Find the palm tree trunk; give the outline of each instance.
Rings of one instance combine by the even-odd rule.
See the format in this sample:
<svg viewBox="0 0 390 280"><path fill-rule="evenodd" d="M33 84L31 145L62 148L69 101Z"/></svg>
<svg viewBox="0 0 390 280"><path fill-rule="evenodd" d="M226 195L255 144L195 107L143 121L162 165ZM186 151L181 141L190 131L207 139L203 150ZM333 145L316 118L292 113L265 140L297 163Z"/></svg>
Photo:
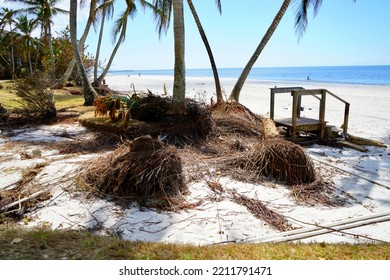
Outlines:
<svg viewBox="0 0 390 280"><path fill-rule="evenodd" d="M126 32L125 28L122 30L117 42L110 56L109 60L102 73L93 83L93 86L96 87L100 87L101 84L103 80L107 74L111 66L117 52L122 42Z"/></svg>
<svg viewBox="0 0 390 280"><path fill-rule="evenodd" d="M52 39L51 29L51 25L49 22L48 29L48 43L50 55L51 65L51 79L54 81L56 77L55 61L53 48Z"/></svg>
<svg viewBox="0 0 390 280"><path fill-rule="evenodd" d="M82 61L77 40L77 10L78 0L70 0L70 4L69 25L71 41L78 68L79 73L81 77L83 88L85 103L84 101L84 106L91 106L94 100L98 95L91 85L89 81L84 67Z"/></svg>
<svg viewBox="0 0 390 280"><path fill-rule="evenodd" d="M206 35L200 21L195 8L193 4L192 0L187 0L189 7L194 18L200 34L207 51L211 65L214 77L217 99L217 103L219 103L223 102L223 98L218 72L214 58L213 54Z"/></svg>
<svg viewBox="0 0 390 280"><path fill-rule="evenodd" d="M232 91L228 99L230 103L231 102L239 102L240 93L247 78L252 68L255 63L277 27L282 18L289 6L291 0L284 0L278 12L274 18L271 24L254 53L243 70Z"/></svg>
<svg viewBox="0 0 390 280"><path fill-rule="evenodd" d="M95 57L94 68L94 78L93 85L96 86L98 78L98 76L97 71L98 73L99 60L101 44L103 36L104 27L105 23L106 9L105 3L103 3L103 7L101 23L99 35Z"/></svg>
<svg viewBox="0 0 390 280"><path fill-rule="evenodd" d="M11 23L8 25L10 25L11 47L11 56L12 72L12 79L16 79L17 78L15 68L15 60L14 53L13 36L13 32Z"/></svg>
<svg viewBox="0 0 390 280"><path fill-rule="evenodd" d="M173 0L173 9L174 17L173 21L174 25L174 52L175 54L174 71L173 100L172 98L173 103L171 109L172 113L185 114L185 92L186 88L185 75L185 38L184 21L183 0Z"/></svg>
<svg viewBox="0 0 390 280"><path fill-rule="evenodd" d="M89 15L82 37L80 38L79 47L80 51L84 50L84 45L94 18L94 8L96 4L96 0L92 0L94 1L91 1ZM76 61L75 57L73 57L66 70L62 77L58 79L56 83L51 87L54 89L58 89L63 87L68 80L73 71L73 70L76 65Z"/></svg>
<svg viewBox="0 0 390 280"><path fill-rule="evenodd" d="M28 58L29 66L30 74L33 75L33 71L31 57L30 45L29 44L27 48L28 54Z"/></svg>

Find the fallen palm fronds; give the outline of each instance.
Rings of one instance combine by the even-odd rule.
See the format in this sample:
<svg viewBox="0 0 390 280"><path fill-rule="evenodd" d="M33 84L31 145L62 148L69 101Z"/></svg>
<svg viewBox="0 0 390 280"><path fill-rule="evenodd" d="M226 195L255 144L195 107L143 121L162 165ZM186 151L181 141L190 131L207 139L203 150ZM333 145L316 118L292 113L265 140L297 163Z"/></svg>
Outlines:
<svg viewBox="0 0 390 280"><path fill-rule="evenodd" d="M289 185L311 183L316 180L316 175L314 165L312 161L302 148L302 147L286 140L280 139L266 139L254 148L251 160L255 168L260 175L271 177L278 181L284 182Z"/></svg>
<svg viewBox="0 0 390 280"><path fill-rule="evenodd" d="M87 163L80 177L86 184L97 190L101 193L109 195L119 199L133 198L143 203L166 203L170 206L174 202L187 190L182 172L181 159L176 148L170 145L167 145L149 136L142 136L124 144L108 156L102 157Z"/></svg>
<svg viewBox="0 0 390 280"><path fill-rule="evenodd" d="M324 182L319 175L316 180L311 183L302 184L298 184L291 187L291 195L298 203L302 203L312 205L316 205L318 204L330 206L341 206L345 201L335 194L330 183Z"/></svg>
<svg viewBox="0 0 390 280"><path fill-rule="evenodd" d="M272 210L268 209L266 205L261 201L257 199L251 198L241 194L234 190L224 189L219 182L213 181L207 181L208 187L214 192L220 194L225 193L225 191L231 195L231 199L236 203L240 205L245 206L256 218L261 220L265 222L273 228L279 231L284 231L291 230L292 226L284 216Z"/></svg>
<svg viewBox="0 0 390 280"><path fill-rule="evenodd" d="M234 191L230 191L232 198L234 202L244 206L257 218L263 220L273 228L280 231L284 231L291 230L292 226L284 216L274 211L267 208L264 203L257 199L249 198Z"/></svg>
<svg viewBox="0 0 390 280"><path fill-rule="evenodd" d="M249 109L242 105L238 103L222 103L214 105L211 109L212 111L212 117L220 130L222 134L238 134L246 136L253 136L262 139L264 138L264 129L262 119L261 117L252 113Z"/></svg>

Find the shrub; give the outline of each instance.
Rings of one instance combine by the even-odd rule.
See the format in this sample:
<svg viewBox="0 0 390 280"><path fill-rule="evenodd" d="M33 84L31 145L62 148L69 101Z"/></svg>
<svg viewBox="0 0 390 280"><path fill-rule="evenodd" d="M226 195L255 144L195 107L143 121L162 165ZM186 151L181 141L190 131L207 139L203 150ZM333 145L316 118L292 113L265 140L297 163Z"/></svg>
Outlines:
<svg viewBox="0 0 390 280"><path fill-rule="evenodd" d="M37 74L24 79L18 80L15 84L14 90L16 95L21 99L20 103L22 107L21 113L31 116L40 117L52 117L56 116L57 111L55 107L53 93L49 86L49 80L43 76Z"/></svg>

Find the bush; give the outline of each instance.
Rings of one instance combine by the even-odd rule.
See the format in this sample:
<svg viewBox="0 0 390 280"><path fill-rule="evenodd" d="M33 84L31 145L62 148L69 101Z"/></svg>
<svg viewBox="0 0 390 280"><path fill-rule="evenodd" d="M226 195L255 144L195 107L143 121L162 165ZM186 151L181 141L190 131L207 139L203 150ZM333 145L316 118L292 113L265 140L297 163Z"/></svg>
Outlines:
<svg viewBox="0 0 390 280"><path fill-rule="evenodd" d="M22 105L22 109L21 113L31 116L40 117L55 117L57 112L54 102L54 98L53 93L49 86L49 80L43 76L37 74L24 79L18 80L15 84L14 90L16 95L21 98L20 103Z"/></svg>

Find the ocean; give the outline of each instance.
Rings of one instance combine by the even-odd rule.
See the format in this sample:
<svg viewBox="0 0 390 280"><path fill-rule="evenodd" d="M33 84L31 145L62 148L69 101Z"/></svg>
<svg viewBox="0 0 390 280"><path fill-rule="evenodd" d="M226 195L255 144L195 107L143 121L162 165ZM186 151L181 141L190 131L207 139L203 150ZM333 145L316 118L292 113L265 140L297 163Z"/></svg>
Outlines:
<svg viewBox="0 0 390 280"><path fill-rule="evenodd" d="M264 81L279 81L300 82L310 80L314 82L339 83L375 85L390 85L390 65L384 65L382 66L333 66L311 67L271 67L253 68L248 79ZM108 75L165 75L172 76L174 70L112 70ZM218 69L220 78L233 78L237 79L241 73L242 68L223 68ZM212 69L186 69L186 76L191 77L213 77Z"/></svg>

